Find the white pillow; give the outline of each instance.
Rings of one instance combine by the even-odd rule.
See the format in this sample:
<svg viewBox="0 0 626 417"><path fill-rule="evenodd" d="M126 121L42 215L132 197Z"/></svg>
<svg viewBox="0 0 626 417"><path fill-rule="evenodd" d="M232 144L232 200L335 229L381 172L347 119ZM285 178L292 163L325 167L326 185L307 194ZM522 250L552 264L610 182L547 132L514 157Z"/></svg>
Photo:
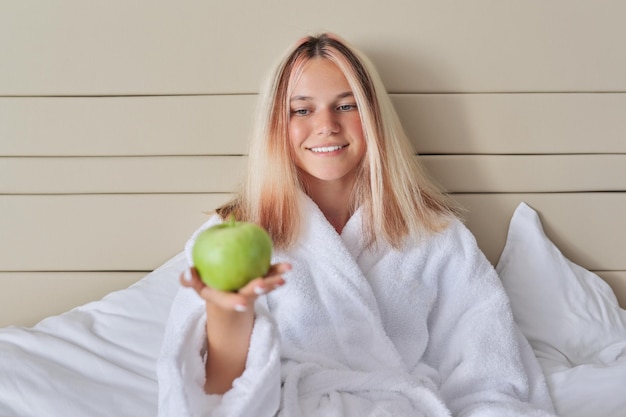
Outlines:
<svg viewBox="0 0 626 417"><path fill-rule="evenodd" d="M600 277L568 260L544 233L538 214L525 203L520 203L511 220L506 244L496 268L510 299L515 319L532 346L547 379L557 410L561 416L611 416L624 415L626 408L626 330L626 311L620 308L612 290Z"/></svg>

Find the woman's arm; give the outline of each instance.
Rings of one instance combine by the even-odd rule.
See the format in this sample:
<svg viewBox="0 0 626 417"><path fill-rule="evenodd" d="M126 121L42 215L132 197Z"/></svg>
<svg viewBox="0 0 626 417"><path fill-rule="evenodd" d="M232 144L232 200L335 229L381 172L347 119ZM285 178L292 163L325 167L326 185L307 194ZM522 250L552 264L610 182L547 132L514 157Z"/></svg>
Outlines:
<svg viewBox="0 0 626 417"><path fill-rule="evenodd" d="M291 269L290 264L277 264L272 266L266 276L252 281L235 293L218 291L203 284L194 268L190 269L187 279L184 273L181 277L181 285L193 288L206 302L207 359L205 365L206 375L205 392L211 394L223 394L231 388L234 380L244 372L254 320L254 302L258 296L270 292L284 284L283 274Z"/></svg>
<svg viewBox="0 0 626 417"><path fill-rule="evenodd" d="M205 392L209 394L223 394L231 388L234 380L244 372L254 319L254 311L238 312L234 310L228 312L208 302L206 306L207 318L207 357L205 365L206 375Z"/></svg>

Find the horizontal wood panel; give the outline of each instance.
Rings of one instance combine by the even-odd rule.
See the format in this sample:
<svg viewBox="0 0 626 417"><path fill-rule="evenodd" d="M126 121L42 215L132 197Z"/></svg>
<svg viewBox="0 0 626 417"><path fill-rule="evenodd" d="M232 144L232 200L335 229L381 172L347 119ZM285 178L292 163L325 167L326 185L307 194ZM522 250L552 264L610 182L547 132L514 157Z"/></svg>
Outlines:
<svg viewBox="0 0 626 417"><path fill-rule="evenodd" d="M256 91L263 72L285 47L303 34L323 30L337 31L367 52L378 66L390 89L397 92L448 91L626 91L626 60L621 43L614 40L624 38L623 17L626 13L626 3L612 0L580 1L555 1L479 0L468 2L449 0L393 0L382 2L351 0L339 3L329 0L320 0L313 9L307 3L261 2L212 2L192 0L183 3L114 0L94 3L75 0L40 2L0 2L0 54L5 58L0 69L0 95L44 95L202 93L247 93Z"/></svg>
<svg viewBox="0 0 626 417"><path fill-rule="evenodd" d="M44 157L40 158L0 157L0 194L61 194L84 193L185 193L234 192L241 181L245 167L246 156L182 156L158 157ZM427 155L420 158L435 180L450 192L568 192L591 191L626 191L626 154L612 155Z"/></svg>
<svg viewBox="0 0 626 417"><path fill-rule="evenodd" d="M240 183L245 165L246 156L188 156L162 157L155 157L80 157L4 158L0 157L0 172L4 173L0 181L0 194L25 194L96 193L168 193L233 192Z"/></svg>
<svg viewBox="0 0 626 417"><path fill-rule="evenodd" d="M125 288L144 276L145 272L48 272L44 273L22 272L0 272L0 327L11 325L32 326L45 317L62 313L87 302L98 300L110 292Z"/></svg>
<svg viewBox="0 0 626 417"><path fill-rule="evenodd" d="M546 234L569 259L589 270L626 270L626 258L623 251L626 246L626 224L622 220L626 211L626 193L565 193L553 194L514 193L510 194L457 194L453 196L468 210L466 214L467 226L474 233L481 248L492 263L496 264L504 246L511 216L520 202L525 202L539 213Z"/></svg>
<svg viewBox="0 0 626 417"><path fill-rule="evenodd" d="M211 210L228 198L228 194L147 194L138 195L0 196L0 229L3 233L0 243L0 271L83 270L151 270L180 250L190 235L207 217L203 212ZM556 194L455 194L456 198L469 210L467 214L468 226L476 235L479 243L491 261L495 263L501 252L512 213L519 202L524 201L536 209L545 219L546 232L569 257L588 269L603 270L626 270L626 258L623 253L626 242L626 225L615 221L622 218L626 210L626 193L560 193Z"/></svg>
<svg viewBox="0 0 626 417"><path fill-rule="evenodd" d="M190 96L186 97L100 97L0 98L0 155L21 156L144 155L167 155L242 154L246 152L256 96Z"/></svg>
<svg viewBox="0 0 626 417"><path fill-rule="evenodd" d="M476 192L500 192L509 193L532 192L578 192L601 191L626 191L626 155L610 154L612 155L461 155L421 156L422 160L432 177L448 191L461 193Z"/></svg>
<svg viewBox="0 0 626 417"><path fill-rule="evenodd" d="M626 141L623 136L626 129L626 94L617 93L613 94L456 94L396 95L392 97L401 119L420 154L494 154L597 153L626 153Z"/></svg>
<svg viewBox="0 0 626 417"><path fill-rule="evenodd" d="M0 240L0 271L141 271L152 270L181 250L192 232L208 219L207 213L228 199L228 194L146 194L142 195L86 195L0 196L0 229L2 233Z"/></svg>
<svg viewBox="0 0 626 417"><path fill-rule="evenodd" d="M100 97L28 98L6 97L0 99L0 156L83 156L176 155L240 155L246 153L256 95L160 97ZM459 154L626 153L624 134L626 130L626 94L412 94L391 96L403 123L418 152L422 154Z"/></svg>

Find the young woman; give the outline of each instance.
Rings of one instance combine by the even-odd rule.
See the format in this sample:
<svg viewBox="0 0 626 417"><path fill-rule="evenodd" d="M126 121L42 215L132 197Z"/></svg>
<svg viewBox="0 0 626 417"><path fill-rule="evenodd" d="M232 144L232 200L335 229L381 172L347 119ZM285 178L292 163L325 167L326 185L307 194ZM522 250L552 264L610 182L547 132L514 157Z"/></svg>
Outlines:
<svg viewBox="0 0 626 417"><path fill-rule="evenodd" d="M183 288L174 303L159 365L160 415L323 416L413 415L442 416L548 416L553 410L541 372L526 341L518 334L506 297L493 270L468 231L456 217L455 205L429 181L417 161L378 75L366 57L336 35L324 34L299 40L286 54L262 92L259 125L251 144L247 179L242 190L191 238L186 247L188 254L198 232L230 216L260 224L268 230L275 244L274 264L267 276L254 280L234 294L205 287L192 267L181 276Z"/></svg>

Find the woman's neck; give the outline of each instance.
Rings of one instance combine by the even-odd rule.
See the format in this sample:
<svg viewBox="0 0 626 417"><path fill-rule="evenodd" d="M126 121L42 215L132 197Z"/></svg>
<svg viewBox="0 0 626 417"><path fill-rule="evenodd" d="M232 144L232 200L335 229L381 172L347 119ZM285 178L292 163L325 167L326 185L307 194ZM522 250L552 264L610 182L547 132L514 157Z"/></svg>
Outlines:
<svg viewBox="0 0 626 417"><path fill-rule="evenodd" d="M310 198L315 202L326 218L340 235L351 214L351 197L353 180L348 183L344 181L336 181L330 182L324 181L315 180L311 181L307 181L307 190Z"/></svg>

